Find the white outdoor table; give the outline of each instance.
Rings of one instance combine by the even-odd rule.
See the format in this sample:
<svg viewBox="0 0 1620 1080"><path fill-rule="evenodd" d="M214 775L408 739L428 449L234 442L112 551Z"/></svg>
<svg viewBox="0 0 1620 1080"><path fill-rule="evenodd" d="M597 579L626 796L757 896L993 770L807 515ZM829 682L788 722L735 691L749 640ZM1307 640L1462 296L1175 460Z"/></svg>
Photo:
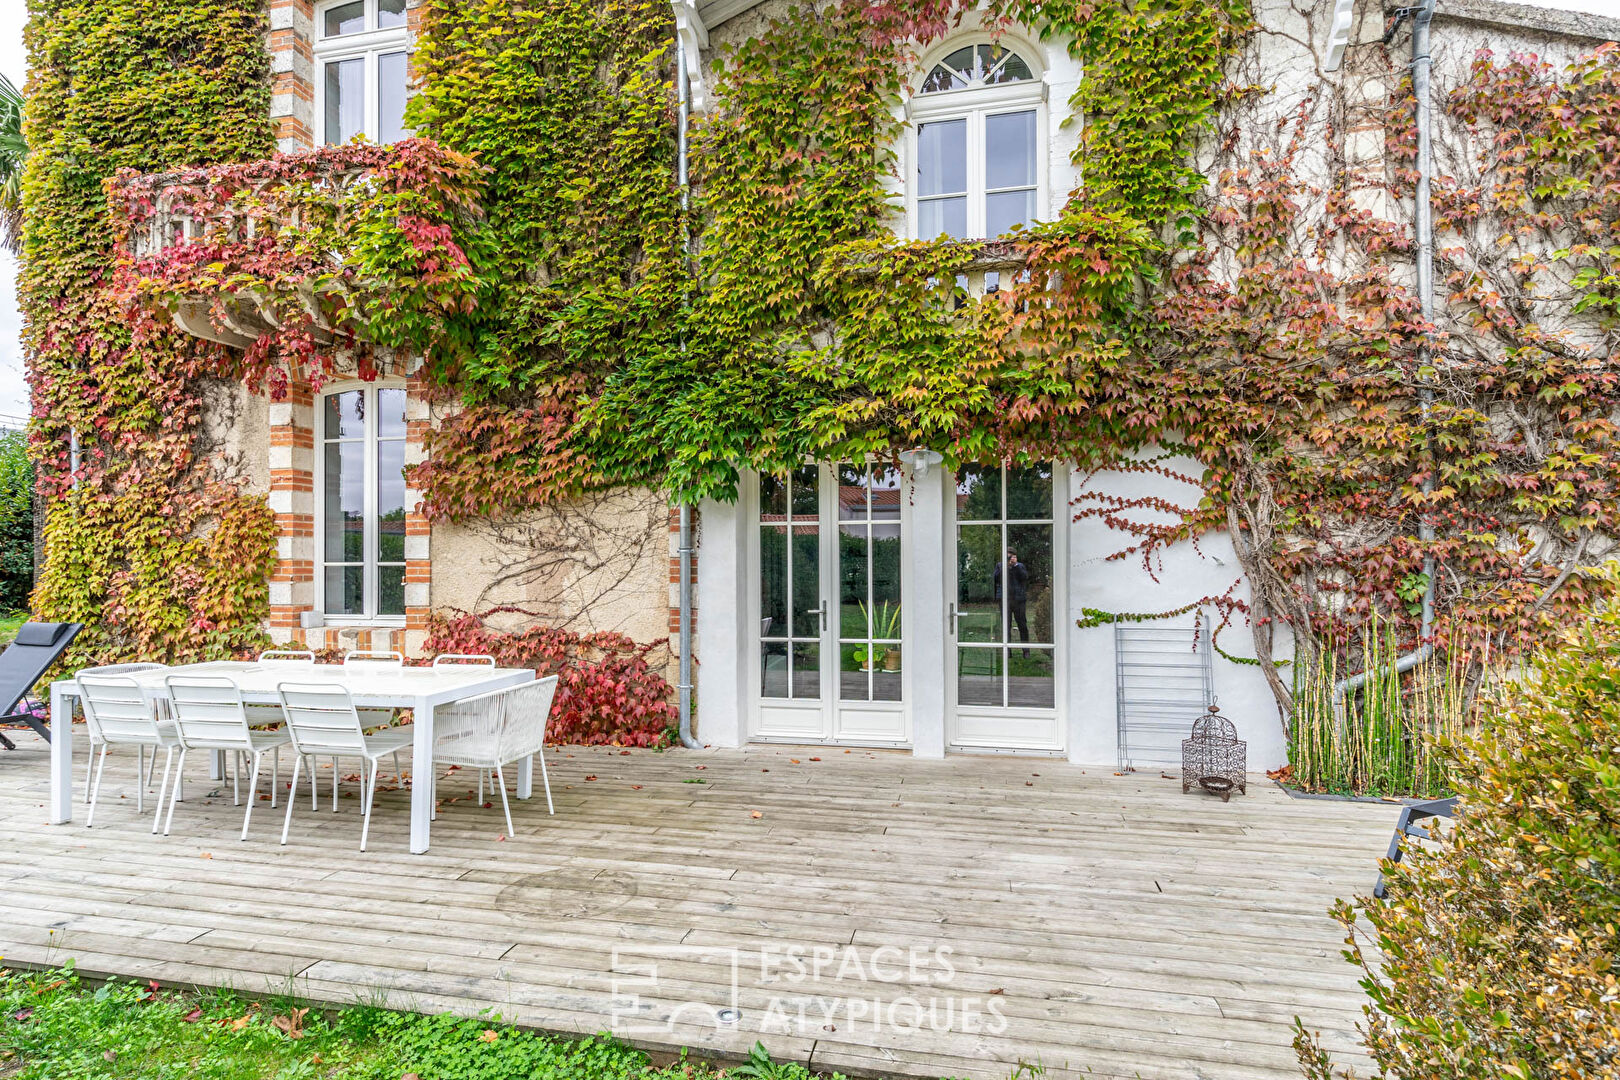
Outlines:
<svg viewBox="0 0 1620 1080"><path fill-rule="evenodd" d="M280 683L324 683L345 686L357 707L408 708L413 709L413 745L410 846L412 854L428 851L433 802L434 707L534 680L534 671L526 668L493 668L477 665L364 669L328 665L302 666L223 660L128 674L153 701L167 697L165 678L171 675L227 676L237 683L246 703L280 705L277 688ZM74 678L51 684L51 774L49 819L54 825L71 823L73 803L73 707L82 694ZM532 758L521 761L517 781L517 797L527 799L532 795Z"/></svg>

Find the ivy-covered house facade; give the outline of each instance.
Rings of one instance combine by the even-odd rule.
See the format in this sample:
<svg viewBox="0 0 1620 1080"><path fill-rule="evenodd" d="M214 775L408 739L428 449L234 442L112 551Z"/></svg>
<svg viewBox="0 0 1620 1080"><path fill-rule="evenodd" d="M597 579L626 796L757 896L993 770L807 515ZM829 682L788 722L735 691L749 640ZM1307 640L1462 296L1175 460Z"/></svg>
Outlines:
<svg viewBox="0 0 1620 1080"><path fill-rule="evenodd" d="M1583 596L1569 572L1608 551L1611 386L1605 309L1567 325L1537 316L1536 278L1565 268L1518 267L1519 297L1488 296L1497 266L1447 256L1440 314L1426 319L1415 299L1407 20L1372 3L848 3L794 6L785 0L549 0L116 0L88 6L33 0L31 130L45 148L31 167L27 290L38 452L52 505L38 606L65 615L101 612L97 655L185 655L276 646L434 651L607 649L673 673L681 641L681 537L690 537L696 739L720 747L759 741L1050 755L1093 766L1150 760L1215 701L1250 742L1250 767L1279 766L1295 646L1376 617L1459 652L1477 630L1500 643ZM1558 71L1620 33L1615 21L1467 0L1440 6L1430 31L1443 108L1441 229L1480 233L1464 195L1516 214L1491 151L1490 96L1616 82L1613 54L1597 53L1587 84ZM1428 348L1497 368L1420 394ZM1511 77L1473 60L1478 48L1534 50L1554 66ZM1497 399L1471 399L1531 349L1550 359ZM1603 230L1615 219L1611 200L1551 228ZM1555 263L1552 240L1520 234L1524 252ZM1580 172L1580 148L1545 169ZM1564 412L1536 413L1563 386Z"/></svg>

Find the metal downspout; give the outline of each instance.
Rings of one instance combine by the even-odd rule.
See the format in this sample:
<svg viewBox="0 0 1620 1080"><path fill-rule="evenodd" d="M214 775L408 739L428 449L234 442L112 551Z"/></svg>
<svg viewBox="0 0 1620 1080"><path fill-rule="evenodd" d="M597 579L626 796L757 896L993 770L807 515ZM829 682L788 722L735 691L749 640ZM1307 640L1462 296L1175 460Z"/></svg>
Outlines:
<svg viewBox="0 0 1620 1080"><path fill-rule="evenodd" d="M678 687L679 740L684 747L695 749L702 747L692 732L692 555L692 515L690 502L682 501L679 506L678 564L679 568L679 666ZM685 41L677 29L676 36L676 55L678 100L678 180L682 218L682 248L689 256L691 239L687 216L689 208L688 133L690 106L690 89ZM684 336L680 347L685 350Z"/></svg>
<svg viewBox="0 0 1620 1080"><path fill-rule="evenodd" d="M1421 5L1406 11L1414 17L1411 62L1417 136L1417 176L1415 196L1415 228L1417 245L1416 278L1421 317L1427 325L1433 318L1433 238L1431 192L1432 155L1431 150L1431 66L1430 31L1436 0L1422 0ZM1433 656L1433 614L1436 564L1431 550L1426 549L1422 564L1426 582L1421 601L1419 648L1396 659L1391 668L1396 675L1414 668ZM1426 433L1433 400L1433 389L1428 369L1431 357L1427 331L1417 350L1420 411ZM1337 682L1332 690L1335 701L1360 688L1379 673L1371 670ZM1427 544L1436 537L1426 504L1419 522L1419 539ZM1432 469L1421 486L1425 494L1433 493L1435 482Z"/></svg>

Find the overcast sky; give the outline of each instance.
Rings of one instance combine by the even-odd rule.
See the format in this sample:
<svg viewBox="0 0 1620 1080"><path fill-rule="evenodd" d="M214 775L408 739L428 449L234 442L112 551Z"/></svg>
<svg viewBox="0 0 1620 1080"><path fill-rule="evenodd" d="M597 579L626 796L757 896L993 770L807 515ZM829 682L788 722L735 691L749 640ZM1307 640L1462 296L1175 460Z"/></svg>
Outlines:
<svg viewBox="0 0 1620 1080"><path fill-rule="evenodd" d="M27 390L24 380L20 344L20 319L15 300L16 264L10 255L0 252L0 426L10 426L14 419L26 416L29 408ZM26 58L21 36L25 20L24 4L19 0L0 0L0 69L19 86L23 85L26 74ZM1536 5L1586 11L1620 17L1620 0L1525 0Z"/></svg>

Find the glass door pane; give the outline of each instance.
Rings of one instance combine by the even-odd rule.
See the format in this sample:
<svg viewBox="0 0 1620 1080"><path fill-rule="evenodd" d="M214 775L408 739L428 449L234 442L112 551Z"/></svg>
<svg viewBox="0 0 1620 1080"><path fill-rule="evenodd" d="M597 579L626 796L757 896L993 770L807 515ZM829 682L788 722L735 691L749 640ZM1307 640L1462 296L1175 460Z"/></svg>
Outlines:
<svg viewBox="0 0 1620 1080"><path fill-rule="evenodd" d="M839 698L844 701L900 701L901 639L902 632L900 544L900 472L888 466L844 465L837 466L839 533L838 566Z"/></svg>
<svg viewBox="0 0 1620 1080"><path fill-rule="evenodd" d="M957 477L956 582L957 703L966 706L1035 709L1055 708L1053 468L1049 463L1030 466L963 466Z"/></svg>
<svg viewBox="0 0 1620 1080"><path fill-rule="evenodd" d="M795 700L820 699L820 640L828 609L821 598L819 495L819 469L808 465L785 475L760 477L760 605L761 697Z"/></svg>

